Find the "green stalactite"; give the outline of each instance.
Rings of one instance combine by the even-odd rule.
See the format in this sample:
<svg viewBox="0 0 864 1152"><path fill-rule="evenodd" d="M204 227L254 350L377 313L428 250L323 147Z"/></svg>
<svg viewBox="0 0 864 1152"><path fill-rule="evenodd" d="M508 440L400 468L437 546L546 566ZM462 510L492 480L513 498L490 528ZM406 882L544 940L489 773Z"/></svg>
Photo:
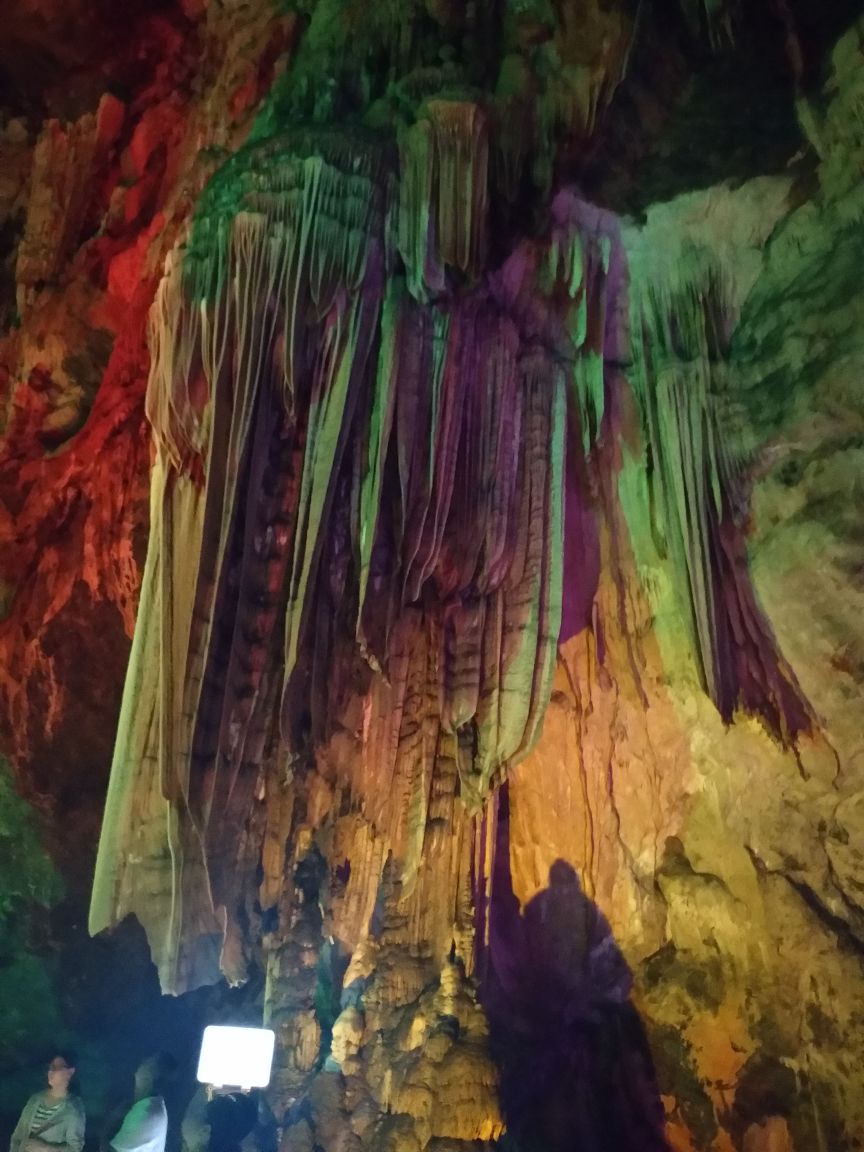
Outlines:
<svg viewBox="0 0 864 1152"><path fill-rule="evenodd" d="M607 321L618 302L611 297L620 289L609 280L613 246L621 243L606 230L612 226L612 217L592 208L588 221L561 220L552 230L541 272L540 288L552 300L564 292L572 303L567 311L568 329L574 356L570 377L571 394L579 415L583 451L587 455L598 439L605 409L605 368L607 357Z"/></svg>
<svg viewBox="0 0 864 1152"><path fill-rule="evenodd" d="M706 690L717 700L714 674L718 646L714 632L714 599L707 516L722 514L722 480L718 450L719 439L711 378L711 361L716 358L711 339L710 315L729 307L720 276L706 253L694 252L665 279L650 265L641 267L637 258L631 261L631 311L633 367L630 379L641 409L651 466L648 470L650 529L657 555L670 558L679 601L683 608ZM643 532L633 524L634 541L647 541ZM625 503L625 509L632 518L636 509Z"/></svg>
<svg viewBox="0 0 864 1152"><path fill-rule="evenodd" d="M362 615L369 578L369 573L380 508L384 469L392 428L397 376L399 371L398 352L398 333L401 314L405 298L405 291L402 281L395 279L390 281L382 309L380 345L370 417L368 443L361 480L359 540L358 640L368 659L362 624Z"/></svg>
<svg viewBox="0 0 864 1152"><path fill-rule="evenodd" d="M400 135L400 164L401 170L398 227L399 254L405 266L409 290L416 300L425 300L428 296L443 292L445 285L444 275L434 243L436 212L433 187L435 171L435 130L430 120L422 119Z"/></svg>

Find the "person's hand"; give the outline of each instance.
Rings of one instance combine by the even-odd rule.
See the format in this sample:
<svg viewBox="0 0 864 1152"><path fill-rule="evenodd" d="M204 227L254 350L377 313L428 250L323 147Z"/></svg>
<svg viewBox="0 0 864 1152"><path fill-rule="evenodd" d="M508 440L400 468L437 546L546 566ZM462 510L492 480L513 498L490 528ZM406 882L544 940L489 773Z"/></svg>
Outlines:
<svg viewBox="0 0 864 1152"><path fill-rule="evenodd" d="M29 1138L23 1142L21 1152L45 1152L46 1144L37 1138Z"/></svg>

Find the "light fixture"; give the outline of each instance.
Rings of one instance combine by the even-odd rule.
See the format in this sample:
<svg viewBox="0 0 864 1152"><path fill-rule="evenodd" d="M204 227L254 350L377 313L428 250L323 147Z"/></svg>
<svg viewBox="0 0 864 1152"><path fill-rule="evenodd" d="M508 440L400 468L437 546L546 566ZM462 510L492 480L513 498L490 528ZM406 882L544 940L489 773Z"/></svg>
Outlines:
<svg viewBox="0 0 864 1152"><path fill-rule="evenodd" d="M197 1072L197 1081L217 1088L236 1087L246 1090L265 1087L269 1084L275 1043L275 1033L270 1029L247 1027L210 1025L204 1030Z"/></svg>

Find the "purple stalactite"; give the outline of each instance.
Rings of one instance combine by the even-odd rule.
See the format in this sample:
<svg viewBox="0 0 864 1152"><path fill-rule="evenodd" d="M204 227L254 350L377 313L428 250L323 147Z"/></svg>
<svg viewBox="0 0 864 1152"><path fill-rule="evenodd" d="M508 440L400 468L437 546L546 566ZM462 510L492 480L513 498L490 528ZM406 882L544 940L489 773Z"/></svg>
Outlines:
<svg viewBox="0 0 864 1152"><path fill-rule="evenodd" d="M571 426L567 440L567 454L565 470L562 615L560 637L562 643L576 635L591 623L592 607L598 584L600 571L600 543L595 515L587 493L585 466L579 438Z"/></svg>

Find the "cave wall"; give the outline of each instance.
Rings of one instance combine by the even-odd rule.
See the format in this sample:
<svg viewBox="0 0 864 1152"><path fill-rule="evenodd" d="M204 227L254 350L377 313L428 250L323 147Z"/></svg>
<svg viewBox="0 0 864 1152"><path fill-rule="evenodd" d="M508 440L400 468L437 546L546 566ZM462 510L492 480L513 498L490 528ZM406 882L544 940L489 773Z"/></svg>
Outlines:
<svg viewBox="0 0 864 1152"><path fill-rule="evenodd" d="M496 1044L508 1042L529 972L508 964L514 931L560 887L559 861L574 866L584 906L597 907L632 977L632 998L648 1033L669 1142L679 1149L855 1148L864 1128L857 1082L860 1006L860 533L856 514L861 422L859 323L860 28L846 34L825 64L826 83L798 96L799 150L782 173L672 197L636 223L584 208L578 190L552 201L621 80L632 22L590 7L582 22L552 25L561 70L536 98L540 124L558 143L524 157L525 74L539 30L522 14L508 80L497 93L507 162L528 173L488 255L453 247L438 254L475 282L481 266L530 268L523 254L606 235L626 263L628 281L611 301L627 318L627 353L589 331L583 346L613 364L592 393L588 357L572 406L560 482L577 496L561 509L563 625L537 737L478 781L464 771L464 750L440 722L439 687L428 680L417 691L438 744L431 762L388 764L368 727L387 720L391 689L326 620L338 602L338 582L317 610L315 639L335 654L318 669L302 669L299 697L319 707L311 728L295 693L287 750L270 734L247 775L248 800L186 876L187 938L204 946L178 970L176 942L160 930L173 880L166 856L164 781L131 782L132 818L109 806L108 855L124 861L131 827L147 848L119 900L112 876L97 927L133 909L146 926L166 987L266 971L266 1011L281 1040L273 1095L289 1147L461 1148L507 1140L498 1087L510 1072ZM83 84L80 114L41 123L33 112L4 120L1 201L7 247L1 370L7 410L2 446L3 744L25 795L53 821L76 826L55 850L82 890L88 882L144 565L151 446L144 416L148 311L176 241L209 251L201 226L237 194L230 165L199 201L207 181L253 132L233 171L259 178L292 155L339 155L332 131L368 101L373 129L384 112L344 61L347 24L234 3L141 16L136 90L122 97ZM491 67L482 34L446 6L431 6L412 42L386 45L420 89L432 79L411 74L412 53L445 41L444 66L474 45L478 70ZM535 281L508 314L545 338L561 299ZM433 677L435 602L394 654ZM604 1005L631 993L630 977L584 989L540 968L562 999ZM676 449L696 436L717 474L693 469ZM704 542L697 548L676 499L701 504ZM319 126L275 150L265 142L303 116ZM409 268L415 293L440 292L423 260ZM127 719L158 681L128 681ZM224 911L207 907L207 866L213 866ZM188 571L190 534L180 529L176 576ZM526 1106L539 1116L555 1103L540 1086ZM541 1018L526 1043L536 1053L550 1032ZM535 205L536 226L528 229L519 196ZM568 958L568 941L552 933L548 946ZM177 349L160 328L149 348ZM509 892L525 911L504 919ZM360 39L390 32L385 16ZM351 530L333 518L328 540ZM405 81L396 101L418 101Z"/></svg>

